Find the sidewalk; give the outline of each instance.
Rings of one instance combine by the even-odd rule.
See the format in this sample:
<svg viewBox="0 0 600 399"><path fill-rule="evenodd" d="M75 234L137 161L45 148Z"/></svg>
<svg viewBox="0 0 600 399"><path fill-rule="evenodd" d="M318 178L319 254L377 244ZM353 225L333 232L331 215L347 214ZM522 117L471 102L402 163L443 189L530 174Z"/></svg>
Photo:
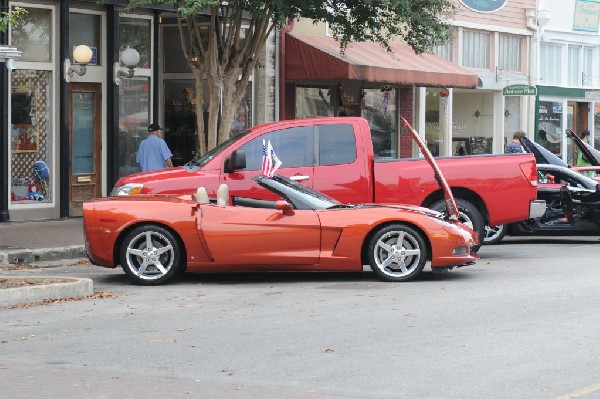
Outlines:
<svg viewBox="0 0 600 399"><path fill-rule="evenodd" d="M23 263L29 263L81 258L85 257L83 230L83 218L72 218L70 219L27 222L18 222L0 223L0 265Z"/></svg>

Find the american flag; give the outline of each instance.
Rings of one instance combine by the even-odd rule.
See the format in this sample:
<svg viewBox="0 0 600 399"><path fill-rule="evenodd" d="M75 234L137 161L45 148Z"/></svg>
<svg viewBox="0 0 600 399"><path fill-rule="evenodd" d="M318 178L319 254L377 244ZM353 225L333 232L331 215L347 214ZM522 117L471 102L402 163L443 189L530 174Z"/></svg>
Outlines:
<svg viewBox="0 0 600 399"><path fill-rule="evenodd" d="M281 166L282 162L277 156L272 146L270 140L265 146L265 141L263 138L263 151L262 170L262 174L268 177L273 177L277 169Z"/></svg>

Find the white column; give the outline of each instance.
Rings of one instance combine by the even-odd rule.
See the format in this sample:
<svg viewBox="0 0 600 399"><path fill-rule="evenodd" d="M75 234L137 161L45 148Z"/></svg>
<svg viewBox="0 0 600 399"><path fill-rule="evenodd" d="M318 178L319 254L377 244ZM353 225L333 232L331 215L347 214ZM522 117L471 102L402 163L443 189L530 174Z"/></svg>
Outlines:
<svg viewBox="0 0 600 399"><path fill-rule="evenodd" d="M445 98L440 96L439 103L439 127L442 138L442 145L440 149L440 156L448 156L452 155L452 117L453 89L449 89L449 95Z"/></svg>

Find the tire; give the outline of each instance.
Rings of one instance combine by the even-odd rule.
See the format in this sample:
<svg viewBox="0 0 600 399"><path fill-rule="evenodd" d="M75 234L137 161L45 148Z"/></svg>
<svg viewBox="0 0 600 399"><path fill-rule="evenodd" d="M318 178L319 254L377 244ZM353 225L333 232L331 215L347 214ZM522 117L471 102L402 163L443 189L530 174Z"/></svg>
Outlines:
<svg viewBox="0 0 600 399"><path fill-rule="evenodd" d="M156 225L145 225L136 228L127 234L120 249L120 259L121 265L126 274L137 284L144 285L158 285L166 282L181 271L181 260L182 254L180 242L171 232L164 228ZM146 250L150 247L150 252Z"/></svg>
<svg viewBox="0 0 600 399"><path fill-rule="evenodd" d="M472 252L477 252L483 243L483 239L486 235L485 223L483 217L477 207L467 200L456 198L456 202L459 212L461 222L469 227L478 234L480 243L471 248ZM444 214L447 214L446 204L443 199L432 204L429 208L438 211Z"/></svg>
<svg viewBox="0 0 600 399"><path fill-rule="evenodd" d="M384 227L374 233L369 241L367 249L367 256L369 265L375 274L384 281L390 281L394 282L407 281L414 279L422 270L427 260L427 246L425 240L420 232L409 226L399 224L395 224Z"/></svg>
<svg viewBox="0 0 600 399"><path fill-rule="evenodd" d="M483 242L484 245L491 245L498 244L503 238L507 232L509 225L503 224L496 226L490 226L486 225L485 227L486 233Z"/></svg>

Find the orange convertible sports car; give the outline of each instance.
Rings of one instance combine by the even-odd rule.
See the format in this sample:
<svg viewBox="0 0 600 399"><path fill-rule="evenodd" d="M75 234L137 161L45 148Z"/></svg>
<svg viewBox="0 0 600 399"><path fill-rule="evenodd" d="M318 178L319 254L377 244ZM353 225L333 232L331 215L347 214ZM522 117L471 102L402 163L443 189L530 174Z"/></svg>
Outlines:
<svg viewBox="0 0 600 399"><path fill-rule="evenodd" d="M275 194L280 200L269 201L229 196L226 185L219 187L216 203L209 201L202 187L195 196L180 197L152 196L108 197L84 203L84 223L87 253L94 264L113 268L120 264L129 277L138 284L155 285L166 282L179 272L270 271L361 271L366 263L382 279L390 281L407 281L419 274L429 258L433 270L444 270L473 263L478 257L470 249L477 241L476 234L460 223L444 217L441 213L414 206L382 205L353 205L343 204L278 174L272 178L256 176L256 183Z"/></svg>

